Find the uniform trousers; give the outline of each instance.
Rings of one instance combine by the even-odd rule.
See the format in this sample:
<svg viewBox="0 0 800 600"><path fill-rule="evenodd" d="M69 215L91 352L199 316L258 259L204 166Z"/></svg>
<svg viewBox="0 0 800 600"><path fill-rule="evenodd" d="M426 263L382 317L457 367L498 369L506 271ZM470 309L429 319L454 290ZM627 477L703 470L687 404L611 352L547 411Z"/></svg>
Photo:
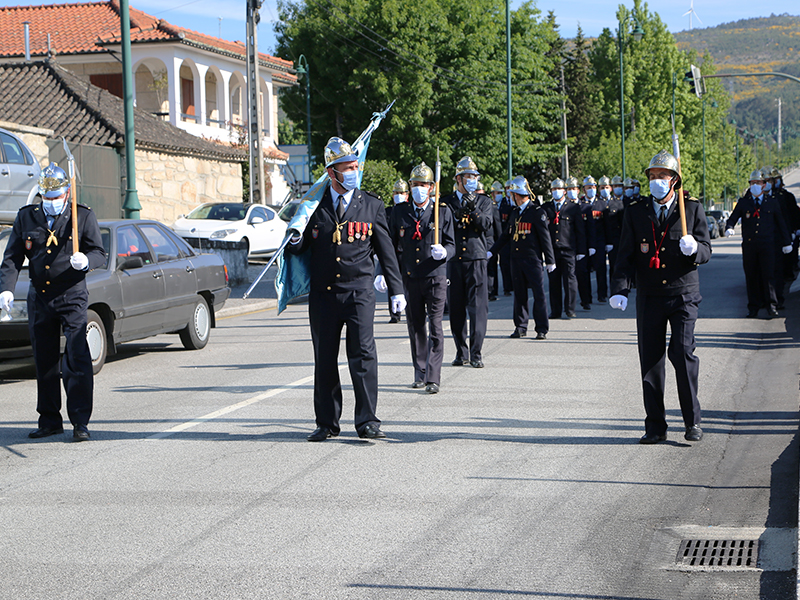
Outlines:
<svg viewBox="0 0 800 600"><path fill-rule="evenodd" d="M742 244L742 257L745 276L749 311L758 311L761 307L775 308L777 303L773 275L775 268L775 249L772 240L763 242L746 242Z"/></svg>
<svg viewBox="0 0 800 600"><path fill-rule="evenodd" d="M61 384L62 378L66 396L66 404L68 417L73 426L88 426L93 406L93 376L91 356L86 337L88 297L86 287L72 288L52 299L44 299L30 286L28 297L28 319L37 377L37 411L39 415L38 424L40 428L58 429L64 426L61 412ZM60 356L60 337L62 328L66 341L63 357Z"/></svg>
<svg viewBox="0 0 800 600"><path fill-rule="evenodd" d="M448 263L450 284L449 315L451 328L456 348L456 359L467 360L482 360L482 345L486 334L488 317L487 260L463 261L456 257ZM467 341L467 315L469 315L469 345Z"/></svg>
<svg viewBox="0 0 800 600"><path fill-rule="evenodd" d="M498 294L498 255L493 255L487 262L487 279L488 297L496 297Z"/></svg>
<svg viewBox="0 0 800 600"><path fill-rule="evenodd" d="M776 299L777 305L782 307L785 302L785 291L786 285L791 283L794 279L794 273L797 257L793 247L793 251L787 254L783 254L781 247L776 248L775 271L773 281L773 285L775 289Z"/></svg>
<svg viewBox="0 0 800 600"><path fill-rule="evenodd" d="M511 268L514 285L513 319L516 331L523 333L527 332L529 320L528 303L528 289L532 289L533 301L533 315L536 332L546 334L549 330L549 324L543 276L543 269L540 259L516 259L511 261Z"/></svg>
<svg viewBox="0 0 800 600"><path fill-rule="evenodd" d="M437 277L414 278L404 277L405 294L408 302L406 309L408 328L414 372L414 381L439 384L444 353L444 335L442 322L447 289L447 277L442 275ZM430 331L426 332L426 320Z"/></svg>
<svg viewBox="0 0 800 600"><path fill-rule="evenodd" d="M613 277L614 270L616 259L618 252L618 248L619 240L613 245L613 249L607 253L608 258L609 276Z"/></svg>
<svg viewBox="0 0 800 600"><path fill-rule="evenodd" d="M513 279L511 274L510 259L510 254L511 248L509 244L507 244L500 250L499 261L500 269L502 276L504 294L512 293L513 289Z"/></svg>
<svg viewBox="0 0 800 600"><path fill-rule="evenodd" d="M551 311L551 318L560 318L563 310L569 313L574 313L575 311L578 288L576 273L576 258L574 254L556 249L556 269L548 275L549 279L549 291Z"/></svg>
<svg viewBox="0 0 800 600"><path fill-rule="evenodd" d="M590 266L593 258L587 254L584 258L576 261L576 273L579 299L582 306L589 306L592 302L592 291Z"/></svg>
<svg viewBox="0 0 800 600"><path fill-rule="evenodd" d="M600 247L591 258L595 274L597 289L598 301L604 302L608 296L608 283L606 257L607 255L604 247Z"/></svg>
<svg viewBox="0 0 800 600"><path fill-rule="evenodd" d="M336 435L340 430L339 421L342 411L342 390L338 366L338 358L342 328L346 326L345 346L355 397L354 425L359 434L368 423L380 424L376 412L378 385L378 366L373 326L376 299L374 290L370 288L337 292L329 291L312 291L309 295L309 317L315 360L314 405L317 427L325 427Z"/></svg>
<svg viewBox="0 0 800 600"><path fill-rule="evenodd" d="M694 353L696 346L694 332L701 296L699 292L670 296L656 296L638 292L636 300L636 312L639 356L642 378L645 413L645 433L656 435L665 435L667 428L664 400L665 377L665 359L667 355L675 370L679 401L685 426L690 427L700 422L701 414L699 402L697 397L698 385L699 359ZM671 330L668 351L666 345L667 323Z"/></svg>

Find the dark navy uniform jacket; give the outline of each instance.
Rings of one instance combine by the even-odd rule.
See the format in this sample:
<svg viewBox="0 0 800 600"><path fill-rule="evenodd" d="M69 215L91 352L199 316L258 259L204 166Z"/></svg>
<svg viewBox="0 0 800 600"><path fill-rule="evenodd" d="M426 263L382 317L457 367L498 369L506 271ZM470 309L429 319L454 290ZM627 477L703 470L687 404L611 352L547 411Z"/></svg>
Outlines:
<svg viewBox="0 0 800 600"><path fill-rule="evenodd" d="M580 206L574 202L564 198L560 211L556 210L556 200L546 202L542 208L545 212L549 221L550 236L553 247L556 252L565 252L586 255L587 251L585 228Z"/></svg>
<svg viewBox="0 0 800 600"><path fill-rule="evenodd" d="M510 260L521 260L525 259L541 261L543 255L546 264L555 264L555 257L552 245L548 222L544 209L529 202L524 211L520 212L519 206L515 208L508 221L508 226L500 238L491 249L492 254L496 254L507 244L511 244Z"/></svg>
<svg viewBox="0 0 800 600"><path fill-rule="evenodd" d="M597 242L595 221L593 213L593 203L583 196L579 197L579 206L581 211L581 215L583 220L586 237L586 242L587 248L598 248Z"/></svg>
<svg viewBox="0 0 800 600"><path fill-rule="evenodd" d="M597 245L594 247L599 251L605 251L604 248L606 244L605 225L605 216L608 206L607 201L597 196L591 201L592 211L592 215L594 220L595 230L595 241Z"/></svg>
<svg viewBox="0 0 800 600"><path fill-rule="evenodd" d="M310 248L310 282L312 291L328 291L339 292L372 288L374 275L373 253L377 255L382 265L390 296L402 294L403 288L396 255L386 220L384 204L377 196L356 188L344 216L344 223L339 229L329 186L319 205L309 220L301 241L297 245L288 244L286 250L294 254L299 254ZM333 237L338 228L340 240L336 242Z"/></svg>
<svg viewBox="0 0 800 600"><path fill-rule="evenodd" d="M0 268L1 290L13 292L25 257L29 259L29 275L32 288L44 298L49 300L77 286L85 290L86 271L79 271L71 267L70 260L73 252L71 211L69 205L53 222L54 239L50 235L45 214L40 204L26 205L20 209L14 223ZM96 216L89 207L78 203L78 220L79 250L87 256L90 270L106 264L106 256ZM52 242L47 246L48 238Z"/></svg>
<svg viewBox="0 0 800 600"><path fill-rule="evenodd" d="M612 194L611 198L607 201L607 205L603 216L605 231L605 245L612 245L617 246L620 240L625 209L625 204L622 198L618 198Z"/></svg>
<svg viewBox="0 0 800 600"><path fill-rule="evenodd" d="M466 217L466 221L459 220L456 216L459 212L461 204L456 191L440 200L441 203L447 206L453 211L454 223L454 233L456 246L454 260L470 261L475 260L486 260L487 246L486 239L493 224L493 216L492 201L488 196L481 194L476 194L477 200L475 210Z"/></svg>
<svg viewBox="0 0 800 600"><path fill-rule="evenodd" d="M648 196L630 204L625 214L615 267L611 282L611 295L628 295L635 277L636 286L640 293L658 296L676 296L700 291L697 265L707 263L711 255L711 246L706 217L701 204L695 199L685 199L687 232L694 237L698 245L697 253L689 257L682 253L679 246L682 235L677 197L673 202L665 220L664 226L660 226L653 205L652 198ZM657 265L652 261L658 252Z"/></svg>
<svg viewBox="0 0 800 600"><path fill-rule="evenodd" d="M453 216L448 206L439 205L440 244L447 250L446 260L434 260L431 256L431 247L434 243L434 215L433 210L434 202L430 200L422 214L419 223L420 239L416 239L417 223L415 206L413 202L408 202L397 205L393 210L389 225L389 230L400 257L400 267L403 275L413 279L446 276L446 262L455 255L455 245L453 229Z"/></svg>
<svg viewBox="0 0 800 600"><path fill-rule="evenodd" d="M742 244L757 243L773 243L780 247L791 244L791 238L778 201L774 198L763 195L761 205L757 206L752 194L748 191L746 195L739 200L726 223L726 228L733 228L738 220L742 219Z"/></svg>
<svg viewBox="0 0 800 600"><path fill-rule="evenodd" d="M774 189L769 192L770 197L775 198L781 207L785 222L790 234L800 228L800 208L797 204L795 196L784 188Z"/></svg>
<svg viewBox="0 0 800 600"><path fill-rule="evenodd" d="M508 224L508 220L515 207L513 203L510 199L503 197L498 205L498 210L500 214L501 226L501 233L506 230Z"/></svg>

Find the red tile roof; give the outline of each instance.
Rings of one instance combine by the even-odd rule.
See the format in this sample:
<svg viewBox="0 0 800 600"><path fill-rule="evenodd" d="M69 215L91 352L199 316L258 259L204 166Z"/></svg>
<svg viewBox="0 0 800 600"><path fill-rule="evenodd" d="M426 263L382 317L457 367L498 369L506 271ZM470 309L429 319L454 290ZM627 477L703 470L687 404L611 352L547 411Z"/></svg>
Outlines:
<svg viewBox="0 0 800 600"><path fill-rule="evenodd" d="M103 53L107 51L105 46L121 43L119 15L120 8L118 0L99 0L95 2L29 6L0 7L0 58L24 57L24 21L30 22L31 56L36 57L47 56L47 34L51 33L51 46L54 53L59 55ZM245 44L238 41L232 42L176 26L130 7L131 43L154 42L174 42L186 44L245 61L246 51ZM292 62L259 52L262 63L273 70L273 77L283 82L293 84L297 81Z"/></svg>

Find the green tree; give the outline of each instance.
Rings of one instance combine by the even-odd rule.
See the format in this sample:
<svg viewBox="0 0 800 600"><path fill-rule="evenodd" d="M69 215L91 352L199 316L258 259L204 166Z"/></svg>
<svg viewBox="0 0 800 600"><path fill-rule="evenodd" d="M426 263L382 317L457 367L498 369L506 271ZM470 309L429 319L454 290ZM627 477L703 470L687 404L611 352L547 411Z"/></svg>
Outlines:
<svg viewBox="0 0 800 600"><path fill-rule="evenodd" d="M598 129L601 115L601 109L597 100L599 88L594 76L588 54L589 45L579 25L576 37L566 57L565 74L567 117L567 130L569 138L569 159L571 175L581 178L590 174L586 169L586 154L591 146L594 132Z"/></svg>
<svg viewBox="0 0 800 600"><path fill-rule="evenodd" d="M383 200L384 204L388 206L393 202L392 197L392 190L395 182L401 178L406 178L397 169L395 163L383 160L371 160L367 159L364 164L364 170L360 187L361 189L372 192ZM318 164L313 171L312 178L315 182L325 171L323 164ZM370 143L370 152L373 147Z"/></svg>

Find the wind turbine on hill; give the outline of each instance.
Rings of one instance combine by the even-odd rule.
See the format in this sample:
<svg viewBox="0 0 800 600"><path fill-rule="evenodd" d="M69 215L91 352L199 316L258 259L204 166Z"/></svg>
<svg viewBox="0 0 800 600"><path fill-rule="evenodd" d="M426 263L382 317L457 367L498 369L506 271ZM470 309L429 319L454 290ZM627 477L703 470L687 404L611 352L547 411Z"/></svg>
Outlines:
<svg viewBox="0 0 800 600"><path fill-rule="evenodd" d="M694 10L693 5L693 0L690 0L690 9L685 13L681 16L685 16L689 15L690 17L690 29L694 28L693 27L693 23L692 19L693 17L697 18L700 23L703 24L701 20L697 14Z"/></svg>

